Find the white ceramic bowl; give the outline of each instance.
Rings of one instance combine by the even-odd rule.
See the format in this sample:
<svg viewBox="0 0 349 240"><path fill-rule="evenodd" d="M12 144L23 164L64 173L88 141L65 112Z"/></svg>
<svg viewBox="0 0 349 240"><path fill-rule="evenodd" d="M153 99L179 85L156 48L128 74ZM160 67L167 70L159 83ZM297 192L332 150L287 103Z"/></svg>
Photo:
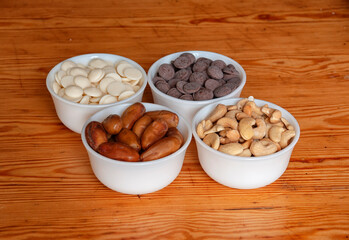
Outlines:
<svg viewBox="0 0 349 240"><path fill-rule="evenodd" d="M179 115L179 123L177 128L182 134L184 138L184 144L179 150L172 154L163 158L156 160L144 162L128 162L115 160L102 156L91 148L86 141L85 130L87 124L92 121L97 121L102 122L105 118L111 114L116 114L121 115L126 108L132 104L128 103L110 107L103 110L93 115L84 125L81 136L83 144L87 151L89 156L91 166L95 175L104 185L113 190L127 194L144 194L154 192L163 188L170 184L178 175L182 167L186 150L192 138L192 132L189 124L181 115L166 107L159 105L148 103L143 103L147 111L162 110L169 110Z"/></svg>
<svg viewBox="0 0 349 240"><path fill-rule="evenodd" d="M241 65L232 59L223 55L216 53L204 51L186 51L182 52L179 52L168 55L158 60L152 65L148 71L148 83L151 89L154 101L154 103L163 105L168 107L181 113L185 117L188 122L191 122L196 112L201 108L209 104L223 99L239 97L244 86L246 82L246 74L244 70ZM157 89L153 83L153 78L156 74L160 65L165 63L169 63L185 52L193 54L197 59L201 57L205 57L214 60L223 60L227 65L232 64L240 74L241 82L239 87L229 94L223 97L209 100L201 101L191 101L178 99L174 97L168 95L164 93Z"/></svg>
<svg viewBox="0 0 349 240"><path fill-rule="evenodd" d="M196 132L196 128L199 122L206 118L215 107L219 103L226 105L232 105L237 103L242 98L236 98L221 101L211 104L198 111L193 120L192 125L192 129L197 148L200 163L205 172L214 180L221 184L232 188L245 189L252 189L265 186L275 181L283 174L287 167L293 150L300 136L300 128L296 119L286 110L272 103L265 101L255 99L256 106L262 106L267 103L272 108L280 110L282 112L282 116L294 126L296 134L291 143L285 148L280 151L270 155L258 157L244 157L232 156L215 150L204 143L199 137Z"/></svg>
<svg viewBox="0 0 349 240"><path fill-rule="evenodd" d="M63 124L68 128L77 133L81 133L81 130L84 124L89 117L96 112L110 106L117 105L125 103L131 103L138 102L142 101L143 94L147 83L147 77L146 73L142 67L137 63L125 57L120 56L112 54L92 53L93 54L88 54L76 56L65 60L53 67L47 76L46 80L46 84L47 88L50 93L54 103L57 115ZM53 90L52 86L55 79L54 74L59 70L62 63L67 60L70 60L76 63L87 65L90 60L95 58L98 58L115 63L121 60L126 60L141 71L143 75L142 84L139 90L132 96L122 101L114 103L101 105L88 105L76 103L65 99L57 95Z"/></svg>

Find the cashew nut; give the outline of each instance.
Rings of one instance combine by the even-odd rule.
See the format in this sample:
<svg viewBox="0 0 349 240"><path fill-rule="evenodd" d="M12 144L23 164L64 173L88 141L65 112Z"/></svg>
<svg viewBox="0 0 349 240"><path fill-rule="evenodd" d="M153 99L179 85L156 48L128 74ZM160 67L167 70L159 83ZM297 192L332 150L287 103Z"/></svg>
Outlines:
<svg viewBox="0 0 349 240"><path fill-rule="evenodd" d="M231 110L226 113L225 116L226 117L227 117L231 118L236 119L236 115L237 113L241 113L241 110L234 109L236 110Z"/></svg>
<svg viewBox="0 0 349 240"><path fill-rule="evenodd" d="M226 137L220 137L220 143L224 145L225 144L232 143L233 141Z"/></svg>
<svg viewBox="0 0 349 240"><path fill-rule="evenodd" d="M280 151L281 149L281 147L279 143L275 143L274 141L274 143L277 147L277 151Z"/></svg>
<svg viewBox="0 0 349 240"><path fill-rule="evenodd" d="M262 115L257 114L256 112L252 111L251 116L252 118L257 119L257 118L264 119L264 114Z"/></svg>
<svg viewBox="0 0 349 240"><path fill-rule="evenodd" d="M256 113L258 115L263 115L263 112L262 112L260 107L257 107L256 103L251 101L250 101L246 103L244 107L245 108L249 106L251 108L252 114L253 112Z"/></svg>
<svg viewBox="0 0 349 240"><path fill-rule="evenodd" d="M231 105L227 106L227 108L228 111L234 110L237 110L237 106L235 105Z"/></svg>
<svg viewBox="0 0 349 240"><path fill-rule="evenodd" d="M268 107L268 106L266 103L265 105L261 107L261 111L266 115L269 117L270 117L270 116L273 111L273 109Z"/></svg>
<svg viewBox="0 0 349 240"><path fill-rule="evenodd" d="M226 106L222 104L218 104L209 116L208 119L209 120L213 123L224 116L225 115L227 111L227 107Z"/></svg>
<svg viewBox="0 0 349 240"><path fill-rule="evenodd" d="M205 136L204 132L211 128L212 128L213 125L211 121L209 120L203 120L198 124L197 129L197 133L198 135L201 139L205 137Z"/></svg>
<svg viewBox="0 0 349 240"><path fill-rule="evenodd" d="M282 115L281 111L277 110L274 110L271 114L271 115L269 119L270 123L276 123L280 122L280 121Z"/></svg>
<svg viewBox="0 0 349 240"><path fill-rule="evenodd" d="M220 140L218 134L214 133L211 133L207 135L203 138L203 142L209 146L216 150L218 150L218 149L220 145Z"/></svg>
<svg viewBox="0 0 349 240"><path fill-rule="evenodd" d="M238 155L238 156L245 157L251 157L252 154L250 150L248 149L244 149L243 152Z"/></svg>
<svg viewBox="0 0 349 240"><path fill-rule="evenodd" d="M274 153L286 147L295 135L294 127L283 117L281 111L271 108L266 104L259 108L255 103L253 97L242 99L235 105L230 105L226 106L222 104L218 104L208 117L199 123L196 130L198 135L206 144L219 151L234 155L249 157L252 156L262 156Z"/></svg>
<svg viewBox="0 0 349 240"><path fill-rule="evenodd" d="M243 98L245 99L241 99L236 105L238 110L242 110L244 106L249 100L248 98Z"/></svg>
<svg viewBox="0 0 349 240"><path fill-rule="evenodd" d="M274 124L272 125L277 126L284 127L285 126L283 122L282 123L281 118L279 121L275 122L274 123L270 122L270 118L266 118L265 121L267 123Z"/></svg>
<svg viewBox="0 0 349 240"><path fill-rule="evenodd" d="M269 139L262 139L260 140L254 140L251 145L250 148L251 153L255 156L257 157L260 156L268 155L276 152L277 151L277 147L275 143Z"/></svg>
<svg viewBox="0 0 349 240"><path fill-rule="evenodd" d="M252 117L244 112L239 112L241 113L236 113L235 118L236 116L236 119L240 121L240 120L244 118L247 118Z"/></svg>
<svg viewBox="0 0 349 240"><path fill-rule="evenodd" d="M225 127L231 128L233 129L237 129L238 125L238 123L235 119L227 117L224 117L220 118L217 122L217 124L222 126Z"/></svg>
<svg viewBox="0 0 349 240"><path fill-rule="evenodd" d="M226 128L225 129L219 132L219 136L222 137L226 137L227 131L231 130L232 129Z"/></svg>
<svg viewBox="0 0 349 240"><path fill-rule="evenodd" d="M238 127L240 134L243 139L247 140L251 139L254 135L254 131L252 127L256 122L254 118L248 117L249 118L244 118L240 120Z"/></svg>
<svg viewBox="0 0 349 240"><path fill-rule="evenodd" d="M258 118L255 120L256 122L257 127L253 129L254 133L253 139L262 139L266 134L266 129L267 129L265 121L262 119Z"/></svg>
<svg viewBox="0 0 349 240"><path fill-rule="evenodd" d="M233 142L237 142L239 140L240 136L240 134L238 130L232 129L234 130L230 130L226 132L226 137L232 141Z"/></svg>
<svg viewBox="0 0 349 240"><path fill-rule="evenodd" d="M284 123L280 121L276 122L277 123L272 123L270 122L270 118L266 118L265 121L268 125L268 123L274 126L277 126L284 127Z"/></svg>
<svg viewBox="0 0 349 240"><path fill-rule="evenodd" d="M268 138L269 138L269 131L271 127L272 127L274 126L267 121L265 121L266 123L266 133L265 137Z"/></svg>
<svg viewBox="0 0 349 240"><path fill-rule="evenodd" d="M269 131L269 134L268 135L271 140L276 143L279 143L281 139L281 137L282 133L286 130L282 127L278 126L272 126Z"/></svg>
<svg viewBox="0 0 349 240"><path fill-rule="evenodd" d="M235 142L237 141L232 141L232 140L226 137L220 137L219 139L221 143L222 144L226 144Z"/></svg>
<svg viewBox="0 0 349 240"><path fill-rule="evenodd" d="M232 155L237 155L242 153L244 149L243 148L241 144L237 143L227 143L229 144L221 145L220 146L218 150L218 151Z"/></svg>
<svg viewBox="0 0 349 240"><path fill-rule="evenodd" d="M252 108L251 105L247 104L250 102L248 102L244 105L243 110L243 112L249 116L251 116L252 112Z"/></svg>
<svg viewBox="0 0 349 240"><path fill-rule="evenodd" d="M283 132L281 136L281 139L279 143L281 147L282 148L286 148L284 147L288 146L289 142L295 135L295 131L293 130L287 130Z"/></svg>
<svg viewBox="0 0 349 240"><path fill-rule="evenodd" d="M294 128L285 118L281 117L281 120L285 127L289 130L294 130Z"/></svg>
<svg viewBox="0 0 349 240"><path fill-rule="evenodd" d="M225 130L220 131L219 134L221 136L220 139L221 144L225 144L233 142L237 142L239 140L240 136L239 131L234 129L226 128L225 129Z"/></svg>
<svg viewBox="0 0 349 240"><path fill-rule="evenodd" d="M220 132L220 131L224 130L224 127L220 125L214 125L212 128L204 132L204 136L205 135L212 133Z"/></svg>
<svg viewBox="0 0 349 240"><path fill-rule="evenodd" d="M250 148L250 146L253 141L252 137L251 139L247 140L240 145L242 145L244 149L246 149Z"/></svg>

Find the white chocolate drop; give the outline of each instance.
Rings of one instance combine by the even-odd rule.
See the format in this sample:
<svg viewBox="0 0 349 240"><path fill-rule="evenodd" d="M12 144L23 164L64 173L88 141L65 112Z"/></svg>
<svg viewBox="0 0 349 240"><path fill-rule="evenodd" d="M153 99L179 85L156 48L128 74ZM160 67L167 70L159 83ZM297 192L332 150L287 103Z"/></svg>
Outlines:
<svg viewBox="0 0 349 240"><path fill-rule="evenodd" d="M86 77L87 77L88 73L87 72L84 68L76 67L72 67L74 68L69 69L68 73L70 74L68 75L76 76L80 75Z"/></svg>
<svg viewBox="0 0 349 240"><path fill-rule="evenodd" d="M125 77L123 77L120 79L124 82L130 82L132 80Z"/></svg>
<svg viewBox="0 0 349 240"><path fill-rule="evenodd" d="M103 70L105 73L106 74L112 73L116 73L116 69L112 66L109 65L105 67L104 66Z"/></svg>
<svg viewBox="0 0 349 240"><path fill-rule="evenodd" d="M84 69L87 71L88 71L88 67L80 63L76 63L76 66Z"/></svg>
<svg viewBox="0 0 349 240"><path fill-rule="evenodd" d="M75 85L76 85L82 88L83 89L87 87L90 87L91 85L91 84L88 78L80 75L74 77L74 81Z"/></svg>
<svg viewBox="0 0 349 240"><path fill-rule="evenodd" d="M121 76L125 77L124 70L127 68L132 68L133 66L129 63L125 61L123 61L123 60L119 62L116 68L118 74Z"/></svg>
<svg viewBox="0 0 349 240"><path fill-rule="evenodd" d="M130 97L136 93L133 91L125 91L123 92L119 95L118 100L121 101Z"/></svg>
<svg viewBox="0 0 349 240"><path fill-rule="evenodd" d="M108 77L106 77L104 78L100 81L99 87L100 89L103 93L107 93L107 88L110 83L116 81L114 78Z"/></svg>
<svg viewBox="0 0 349 240"><path fill-rule="evenodd" d="M66 88L67 87L71 85L74 85L74 77L69 75L64 76L61 80L61 83L62 87Z"/></svg>
<svg viewBox="0 0 349 240"><path fill-rule="evenodd" d="M76 63L73 62L69 60L64 61L61 65L61 70L66 71L71 68L76 66Z"/></svg>
<svg viewBox="0 0 349 240"><path fill-rule="evenodd" d="M58 91L58 96L63 97L65 94L65 90L66 89L62 88Z"/></svg>
<svg viewBox="0 0 349 240"><path fill-rule="evenodd" d="M90 97L88 96L83 96L79 103L84 104L89 104Z"/></svg>
<svg viewBox="0 0 349 240"><path fill-rule="evenodd" d="M101 97L103 94L101 90L97 88L93 87L88 87L84 89L84 93L89 96L94 97Z"/></svg>
<svg viewBox="0 0 349 240"><path fill-rule="evenodd" d="M113 103L118 101L117 98L111 95L105 94L107 95L105 95L100 99L99 104L108 104Z"/></svg>
<svg viewBox="0 0 349 240"><path fill-rule="evenodd" d="M53 85L53 90L57 95L58 93L61 88L61 86L56 82L54 82Z"/></svg>
<svg viewBox="0 0 349 240"><path fill-rule="evenodd" d="M119 96L124 90L125 92L125 86L122 82L114 81L110 83L107 88L107 91L110 95L115 96Z"/></svg>
<svg viewBox="0 0 349 240"><path fill-rule="evenodd" d="M91 103L98 103L100 101L101 97L91 97L90 100Z"/></svg>
<svg viewBox="0 0 349 240"><path fill-rule="evenodd" d="M139 81L142 77L142 72L139 70L133 67L129 68L127 68L124 70L124 74L128 79L133 80L137 80Z"/></svg>
<svg viewBox="0 0 349 240"><path fill-rule="evenodd" d="M95 58L91 60L88 65L91 67L96 68L102 68L108 65L109 64L105 61L99 58Z"/></svg>
<svg viewBox="0 0 349 240"><path fill-rule="evenodd" d="M139 83L140 80L133 80L129 82L130 85L135 86Z"/></svg>
<svg viewBox="0 0 349 240"><path fill-rule="evenodd" d="M65 95L66 95L71 98L81 98L83 93L83 89L81 87L73 85L69 86L65 89Z"/></svg>
<svg viewBox="0 0 349 240"><path fill-rule="evenodd" d="M98 68L94 68L96 69L91 70L89 74L88 75L88 79L91 81L89 82L95 83L99 82L103 77L105 73L104 73L103 69Z"/></svg>
<svg viewBox="0 0 349 240"><path fill-rule="evenodd" d="M55 73L52 87L54 92L58 95L70 101L77 102L83 104L107 104L123 100L135 94L141 87L140 86L144 79L141 71L128 62L124 60L118 62L114 68L113 62L109 62L99 58L94 58L86 65L79 63L75 63L69 60L63 62L60 69Z"/></svg>
<svg viewBox="0 0 349 240"><path fill-rule="evenodd" d="M61 85L61 80L65 75L66 77L66 72L62 70L59 70L59 71L55 73L55 79L58 84Z"/></svg>
<svg viewBox="0 0 349 240"><path fill-rule="evenodd" d="M125 87L125 90L123 91L134 91L133 88L133 86L128 83L124 83Z"/></svg>
<svg viewBox="0 0 349 240"><path fill-rule="evenodd" d="M122 81L122 80L119 74L115 73L109 73L105 75L105 77L109 77L113 78L118 81Z"/></svg>
<svg viewBox="0 0 349 240"><path fill-rule="evenodd" d="M82 97L73 98L67 95L64 95L63 98L65 98L65 99L73 102L77 102L76 103L80 101Z"/></svg>
<svg viewBox="0 0 349 240"><path fill-rule="evenodd" d="M91 86L98 88L99 87L99 83L91 83Z"/></svg>

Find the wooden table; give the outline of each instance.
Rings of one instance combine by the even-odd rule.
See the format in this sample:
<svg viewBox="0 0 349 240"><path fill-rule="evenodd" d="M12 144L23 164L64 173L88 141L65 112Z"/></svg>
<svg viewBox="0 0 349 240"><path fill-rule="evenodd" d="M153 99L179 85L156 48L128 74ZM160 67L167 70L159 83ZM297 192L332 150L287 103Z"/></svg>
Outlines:
<svg viewBox="0 0 349 240"><path fill-rule="evenodd" d="M0 78L1 82L0 107L0 239L349 239L349 234L349 47L349 2L344 0L262 1L115 1L1 0L0 5ZM203 50L216 52L233 58L243 66L247 74L247 83L240 96L245 97L252 96L281 105L295 116L301 126L301 137L294 150L288 169L277 181L263 188L251 190L233 189L220 185L207 176L200 166L194 141L189 146L181 173L169 186L155 193L138 196L126 195L108 189L97 180L90 167L87 154L78 135L64 127L58 119L50 96L45 85L46 75L52 67L64 59L77 55L94 52L113 53L133 59L148 70L151 64L161 57L171 53L185 50ZM148 86L142 101L152 102L151 92Z"/></svg>

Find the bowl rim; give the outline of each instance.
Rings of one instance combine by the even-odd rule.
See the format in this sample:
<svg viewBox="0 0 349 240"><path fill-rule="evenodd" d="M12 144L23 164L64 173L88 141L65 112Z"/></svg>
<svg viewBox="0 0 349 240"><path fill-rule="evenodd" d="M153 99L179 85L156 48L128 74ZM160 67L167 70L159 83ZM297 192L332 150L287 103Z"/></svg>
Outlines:
<svg viewBox="0 0 349 240"><path fill-rule="evenodd" d="M213 101L217 101L229 98L238 92L242 90L246 83L246 79L247 79L246 73L244 69L238 62L231 58L222 54L221 54L214 52L209 51L193 50L187 50L189 51L184 51L172 53L162 57L152 64L148 70L147 75L147 80L150 87L152 91L154 91L161 96L167 99L171 100L175 100L181 103L196 105L202 105L212 103ZM175 98L164 93L157 89L153 83L152 78L152 76L150 76L151 72L155 72L155 66L162 62L164 58L178 56L183 53L187 53L200 54L208 54L206 53L217 55L218 59L225 58L229 59L233 64L234 66L239 68L239 72L241 73L242 77L240 85L229 94L225 96L219 98L215 98L208 100L195 101L179 99L180 98Z"/></svg>
<svg viewBox="0 0 349 240"><path fill-rule="evenodd" d="M195 115L192 122L192 130L195 141L211 153L217 154L221 158L225 158L226 160L237 161L261 161L266 160L277 157L293 149L300 137L300 127L298 122L294 116L285 109L273 103L264 100L256 99L253 100L261 101L265 104L268 104L268 106L279 110L281 109L291 116L287 118L290 118L296 123L295 130L296 134L291 143L286 147L275 153L263 156L255 157L247 157L235 156L220 152L205 144L200 138L197 134L196 129L196 122L199 114L209 108L215 105L222 103L222 101L237 101L245 98L232 98L228 99L225 99L221 101L212 103L200 109Z"/></svg>
<svg viewBox="0 0 349 240"><path fill-rule="evenodd" d="M46 87L52 97L53 97L64 103L88 109L103 108L115 105L115 104L126 103L131 100L135 98L144 92L148 81L147 78L147 74L143 67L139 64L131 59L126 57L114 54L106 53L88 53L74 56L66 59L58 63L53 67L51 68L46 77ZM121 101L116 102L107 104L82 104L70 101L61 97L53 91L51 84L55 81L54 76L55 72L59 70L62 63L69 60L72 61L76 61L76 59L87 58L91 60L97 58L103 58L103 56L114 57L119 59L114 61L125 60L133 64L142 72L144 80L139 90L132 96ZM53 77L53 81L48 77L52 75Z"/></svg>
<svg viewBox="0 0 349 240"><path fill-rule="evenodd" d="M113 164L118 164L132 166L130 165L137 166L145 166L157 164L159 163L168 161L170 157L175 157L187 149L192 139L192 130L190 124L177 112L165 106L153 103L139 102L146 106L147 105L159 106L164 110L168 110L178 115L180 121L182 121L187 129L188 129L188 133L187 134L188 136L186 140L183 144L180 149L179 149L175 152L165 157L159 159L143 162L130 162L113 159L104 156L100 154L94 150L90 147L86 140L85 133L86 126L91 122L93 117L98 114L100 114L105 111L107 111L112 108L116 108L129 106L135 103L124 103L122 104L109 107L97 112L90 117L85 123L82 129L81 136L82 142L88 153L90 153L99 158L105 161L109 162Z"/></svg>

